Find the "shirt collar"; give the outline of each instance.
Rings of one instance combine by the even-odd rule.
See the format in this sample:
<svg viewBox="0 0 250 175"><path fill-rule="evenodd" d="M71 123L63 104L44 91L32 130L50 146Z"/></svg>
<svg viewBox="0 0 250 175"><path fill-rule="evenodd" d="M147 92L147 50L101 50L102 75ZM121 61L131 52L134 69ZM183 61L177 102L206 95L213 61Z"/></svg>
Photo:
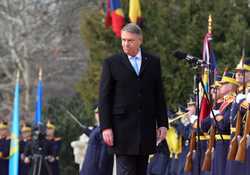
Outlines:
<svg viewBox="0 0 250 175"><path fill-rule="evenodd" d="M129 60L130 59L136 57L140 59L142 58L141 51L141 49L139 49L138 53L134 56L132 56L128 55Z"/></svg>

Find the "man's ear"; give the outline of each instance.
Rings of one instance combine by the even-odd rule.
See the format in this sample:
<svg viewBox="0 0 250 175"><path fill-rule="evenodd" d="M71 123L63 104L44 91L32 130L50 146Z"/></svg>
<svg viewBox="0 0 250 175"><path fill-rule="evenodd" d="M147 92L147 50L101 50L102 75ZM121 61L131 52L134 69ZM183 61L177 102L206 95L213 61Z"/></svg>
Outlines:
<svg viewBox="0 0 250 175"><path fill-rule="evenodd" d="M140 40L140 44L144 43L143 42L143 37L141 35Z"/></svg>

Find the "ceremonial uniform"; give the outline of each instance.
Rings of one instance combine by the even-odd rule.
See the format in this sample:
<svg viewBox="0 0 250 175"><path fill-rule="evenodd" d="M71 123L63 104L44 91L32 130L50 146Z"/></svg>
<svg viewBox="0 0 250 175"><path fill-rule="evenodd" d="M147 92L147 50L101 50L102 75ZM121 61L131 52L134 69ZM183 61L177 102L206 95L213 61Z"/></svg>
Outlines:
<svg viewBox="0 0 250 175"><path fill-rule="evenodd" d="M25 124L21 129L23 137L20 141L19 144L20 161L19 166L19 175L28 175L30 171L31 167L31 150L29 149L29 145L30 147L32 141L31 138L31 127ZM24 133L29 133L29 135L28 137L24 136Z"/></svg>
<svg viewBox="0 0 250 175"><path fill-rule="evenodd" d="M21 140L19 144L20 148L19 146L20 154L20 162L19 171L19 175L27 175L30 171L31 166L31 162L25 162L25 159L29 159L30 161L30 155L31 157L30 151L28 154L28 150L26 150L31 143L32 142L30 138L29 140Z"/></svg>
<svg viewBox="0 0 250 175"><path fill-rule="evenodd" d="M82 167L80 174L81 175L112 175L113 167L113 156L114 155L108 154L107 145L103 143L100 127L96 127L90 134L88 145L85 158Z"/></svg>
<svg viewBox="0 0 250 175"><path fill-rule="evenodd" d="M198 146L200 146L200 168L202 168L204 162L205 157L205 153L208 149L208 141L211 139L209 134L212 125L213 127L214 123L214 112L211 111L210 114L201 121L201 124L200 129L201 127L200 136L200 143L198 143ZM222 78L221 76L217 75L214 84L211 86L211 90L212 98L216 101L212 108L213 110L214 111L219 109L223 103L223 98L218 97L218 93L217 91L220 85L219 81L220 82ZM210 175L211 173L211 168L210 166L210 170L201 170L201 174L204 175ZM195 170L197 171L192 174L198 174L198 169ZM198 159L198 156L196 156L196 159ZM196 141L198 142L198 138ZM198 161L197 164L199 163ZM213 90L215 91L212 91Z"/></svg>
<svg viewBox="0 0 250 175"><path fill-rule="evenodd" d="M148 163L147 175L168 175L169 169L170 168L169 164L170 160L169 155L169 151L168 146L166 140L164 140L157 146L157 150L156 152L150 160L149 165Z"/></svg>
<svg viewBox="0 0 250 175"><path fill-rule="evenodd" d="M216 139L214 151L214 156L212 166L212 175L224 175L226 174L225 171L227 159L227 155L230 142L230 123L229 121L231 106L232 101L225 101L222 105L226 103L228 103L225 109L221 108L219 109L221 113L222 116L223 114L223 119L220 121L218 121L218 128L216 128L216 132L215 139Z"/></svg>
<svg viewBox="0 0 250 175"><path fill-rule="evenodd" d="M168 168L167 170L168 174L175 175L179 174L178 173L179 165L179 155L181 154L182 150L182 136L178 131L178 127L181 125L180 120L182 116L186 114L179 108L177 112L175 114L176 117L171 119L170 120L169 122L171 127L168 130L166 138L169 150L169 156L170 158L168 162ZM179 120L176 120L177 119Z"/></svg>
<svg viewBox="0 0 250 175"><path fill-rule="evenodd" d="M230 115L231 134L231 137L232 139L235 135L236 128L237 112L240 111L241 116L243 116L246 110L242 104L245 100L245 95L244 88L240 87L239 88L238 93L232 105ZM231 175L240 174L244 175L246 172L246 163L234 160L227 160L226 170L226 174ZM250 63L249 61L245 62L244 64L243 59L241 59L240 63L237 65L236 70L237 71L243 71L245 72L244 75L248 72L250 71L249 67ZM237 139L238 144L239 146L240 136L238 136ZM237 80L242 84L246 83L241 80L241 81ZM241 133L240 135L242 135L242 131Z"/></svg>
<svg viewBox="0 0 250 175"><path fill-rule="evenodd" d="M52 175L60 175L59 159L59 155L61 146L61 138L57 137L54 137L55 125L53 125L49 120L46 126L47 128L46 134L47 132L46 142L45 140L46 149L46 153L45 158L48 164L48 171L51 171Z"/></svg>
<svg viewBox="0 0 250 175"><path fill-rule="evenodd" d="M60 175L59 159L59 155L61 146L61 138L53 138L45 140L47 141L48 147L46 158L49 166L51 170L53 175Z"/></svg>
<svg viewBox="0 0 250 175"><path fill-rule="evenodd" d="M224 100L223 101L220 105L215 111L216 114L215 117L217 121L217 125L214 120L214 125L216 128L215 142L214 149L214 156L212 162L212 175L225 175L226 173L226 169L227 157L230 141L230 118L231 106L235 98L235 92L239 84L235 79L234 77L235 73L225 71L221 81L219 82L221 85L220 87L221 95L225 95L222 99Z"/></svg>
<svg viewBox="0 0 250 175"><path fill-rule="evenodd" d="M191 132L192 126L192 124L190 123L186 125L185 125L182 123L180 123L177 127L177 129L176 127L178 133L182 136L182 150L179 156L178 157L178 162L177 175L184 175L184 167L186 156L189 150L189 140Z"/></svg>
<svg viewBox="0 0 250 175"><path fill-rule="evenodd" d="M0 136L0 175L8 175L9 173L8 174L9 168L9 162L8 158L9 154L10 140L10 139L5 136ZM0 122L0 129L7 129L8 125L8 124L4 122Z"/></svg>

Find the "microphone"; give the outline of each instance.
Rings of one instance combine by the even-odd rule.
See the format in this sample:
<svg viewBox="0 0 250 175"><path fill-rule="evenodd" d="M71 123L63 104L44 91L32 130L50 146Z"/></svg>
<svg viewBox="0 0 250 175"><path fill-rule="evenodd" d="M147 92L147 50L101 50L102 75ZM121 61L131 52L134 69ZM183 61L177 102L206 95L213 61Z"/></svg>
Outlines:
<svg viewBox="0 0 250 175"><path fill-rule="evenodd" d="M202 60L197 57L195 57L186 53L179 51L175 51L174 53L174 57L179 58L177 59L182 59L183 61L183 59L189 62L190 63L201 65L207 65L207 64L206 62Z"/></svg>

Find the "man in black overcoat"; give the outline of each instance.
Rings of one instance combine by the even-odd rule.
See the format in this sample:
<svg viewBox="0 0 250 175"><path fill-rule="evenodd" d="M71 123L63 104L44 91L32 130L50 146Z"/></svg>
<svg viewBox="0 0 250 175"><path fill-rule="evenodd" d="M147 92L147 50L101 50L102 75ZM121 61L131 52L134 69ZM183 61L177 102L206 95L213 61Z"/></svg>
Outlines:
<svg viewBox="0 0 250 175"><path fill-rule="evenodd" d="M116 154L117 175L146 175L147 164L148 160L148 155L155 152L157 140L159 141L165 139L168 123L161 76L161 67L159 58L148 53L141 49L141 45L143 40L141 28L135 24L130 23L123 27L121 34L122 46L123 52L112 56L104 60L100 84L99 100L100 116L100 124L104 141L112 152Z"/></svg>

